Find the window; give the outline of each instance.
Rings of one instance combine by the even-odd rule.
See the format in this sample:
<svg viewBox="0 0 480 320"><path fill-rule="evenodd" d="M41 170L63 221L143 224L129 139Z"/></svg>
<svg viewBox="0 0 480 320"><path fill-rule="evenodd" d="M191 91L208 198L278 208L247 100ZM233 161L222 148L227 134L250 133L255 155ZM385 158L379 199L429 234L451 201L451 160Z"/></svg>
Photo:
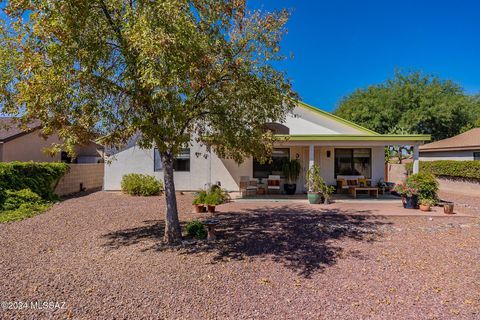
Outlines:
<svg viewBox="0 0 480 320"><path fill-rule="evenodd" d="M474 160L480 160L480 152L474 152L473 155Z"/></svg>
<svg viewBox="0 0 480 320"><path fill-rule="evenodd" d="M175 158L173 166L175 171L190 171L190 150L189 148L185 148L181 150L181 151ZM157 148L155 148L154 151L154 171L162 171L162 165L159 152Z"/></svg>
<svg viewBox="0 0 480 320"><path fill-rule="evenodd" d="M253 161L253 178L268 178L269 175L283 175L282 169L284 161L290 158L290 152L289 148L278 148L273 150L272 157L272 161L262 164L254 158Z"/></svg>
<svg viewBox="0 0 480 320"><path fill-rule="evenodd" d="M338 175L361 175L367 178L371 178L371 149L364 148L360 149L335 149L335 178Z"/></svg>
<svg viewBox="0 0 480 320"><path fill-rule="evenodd" d="M72 163L72 159L68 154L66 151L61 151L61 162L69 164Z"/></svg>

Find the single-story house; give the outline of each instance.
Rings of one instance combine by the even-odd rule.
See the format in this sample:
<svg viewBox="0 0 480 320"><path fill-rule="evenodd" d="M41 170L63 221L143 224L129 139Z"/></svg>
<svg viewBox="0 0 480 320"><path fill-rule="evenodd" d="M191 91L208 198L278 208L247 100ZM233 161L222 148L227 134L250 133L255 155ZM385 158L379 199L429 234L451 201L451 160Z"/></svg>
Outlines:
<svg viewBox="0 0 480 320"><path fill-rule="evenodd" d="M34 122L28 125L26 129L19 128L15 118L9 117L0 117L0 162L21 161L50 162L85 163L96 163L103 162L103 146L92 141L83 145L75 146L77 157L74 159L70 159L65 151L59 154L51 155L45 153L44 150L52 145L61 143L60 138L55 134L45 138L41 133L41 126L38 122Z"/></svg>
<svg viewBox="0 0 480 320"><path fill-rule="evenodd" d="M475 128L453 137L437 141L420 146L420 161L449 160L465 161L472 160L480 160L480 128Z"/></svg>
<svg viewBox="0 0 480 320"><path fill-rule="evenodd" d="M297 183L297 193L305 192L305 173L314 163L320 166L321 174L327 183L335 185L337 175L361 175L370 180L373 185L384 178L385 162L384 146L389 145L414 145L415 166L414 170L418 171L418 147L431 138L427 135L382 135L304 103L300 102L284 123L270 124L271 129L280 139L276 143L271 163L262 164L253 158L246 159L241 165L230 159L221 159L214 153L208 153L204 147L192 141L191 145L183 150L176 158L174 178L177 190L188 191L197 190L211 184L218 183L229 191L238 191L241 176L263 179L273 174L281 175L281 165L284 158L299 159L301 166L301 173ZM155 176L162 180L162 168L158 151L154 148L150 149L141 149L134 142L126 147L107 156L105 168L104 190L120 190L122 176L129 173L141 173Z"/></svg>

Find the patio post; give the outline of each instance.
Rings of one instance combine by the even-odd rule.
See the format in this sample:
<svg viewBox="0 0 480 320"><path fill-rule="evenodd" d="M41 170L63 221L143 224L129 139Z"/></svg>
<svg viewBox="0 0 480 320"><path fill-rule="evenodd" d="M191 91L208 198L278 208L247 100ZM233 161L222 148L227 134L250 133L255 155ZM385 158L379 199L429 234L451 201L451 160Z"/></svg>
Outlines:
<svg viewBox="0 0 480 320"><path fill-rule="evenodd" d="M314 163L314 146L315 145L311 144L309 146L309 169L313 167Z"/></svg>
<svg viewBox="0 0 480 320"><path fill-rule="evenodd" d="M413 174L417 174L419 171L419 145L414 145L413 154Z"/></svg>

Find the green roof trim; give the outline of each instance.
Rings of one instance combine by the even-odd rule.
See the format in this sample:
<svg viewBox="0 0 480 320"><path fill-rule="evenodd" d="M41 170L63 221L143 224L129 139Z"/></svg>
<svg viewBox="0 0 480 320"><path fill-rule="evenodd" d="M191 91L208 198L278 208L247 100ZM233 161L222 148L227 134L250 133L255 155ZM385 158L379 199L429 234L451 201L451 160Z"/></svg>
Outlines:
<svg viewBox="0 0 480 320"><path fill-rule="evenodd" d="M423 135L419 134L413 135L384 135L376 134L378 135L357 134L359 135L351 134L329 134L319 135L311 134L313 135L305 134L292 135L275 135L275 137L281 139L283 138L290 141L431 141L431 135Z"/></svg>
<svg viewBox="0 0 480 320"><path fill-rule="evenodd" d="M315 107L301 101L297 101L299 106L309 110L320 114L338 122L369 134L379 135L379 133L356 124L350 121L344 119L333 114Z"/></svg>

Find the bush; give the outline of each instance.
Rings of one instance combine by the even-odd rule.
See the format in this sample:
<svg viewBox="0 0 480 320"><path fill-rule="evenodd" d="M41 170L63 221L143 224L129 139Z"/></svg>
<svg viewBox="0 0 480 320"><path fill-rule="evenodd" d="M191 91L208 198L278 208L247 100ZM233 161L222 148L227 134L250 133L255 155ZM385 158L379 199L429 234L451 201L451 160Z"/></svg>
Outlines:
<svg viewBox="0 0 480 320"><path fill-rule="evenodd" d="M131 195L140 196L148 196L159 195L163 189L163 183L152 176L141 174L136 174L127 174L122 177L121 186L122 190L127 193Z"/></svg>
<svg viewBox="0 0 480 320"><path fill-rule="evenodd" d="M24 204L33 204L42 203L43 201L40 196L29 189L23 189L18 191L8 190L5 193L6 197L3 204L3 210L14 210L20 208Z"/></svg>
<svg viewBox="0 0 480 320"><path fill-rule="evenodd" d="M437 161L420 161L420 171L430 173L436 176L441 176L459 178L475 179L480 180L480 161L476 160L472 161L464 161L442 160ZM412 163L407 163L406 168L408 173L412 173L413 165Z"/></svg>
<svg viewBox="0 0 480 320"><path fill-rule="evenodd" d="M418 197L421 199L437 199L437 193L439 188L438 183L435 178L431 173L421 172L420 173L409 176L408 180L417 185L418 191Z"/></svg>
<svg viewBox="0 0 480 320"><path fill-rule="evenodd" d="M0 211L0 223L3 223L22 220L44 212L52 206L52 202L40 202L38 203L24 203L20 205L17 209L11 210L6 210Z"/></svg>
<svg viewBox="0 0 480 320"><path fill-rule="evenodd" d="M196 220L197 221L192 221L188 223L187 222L186 229L187 235L199 239L203 239L207 237L207 231L205 227L200 221Z"/></svg>
<svg viewBox="0 0 480 320"><path fill-rule="evenodd" d="M69 169L68 165L63 163L46 163L24 162L9 162L7 163L0 163L0 190L17 190L28 189L37 194L42 198L46 200L50 200L55 199L54 190L59 180Z"/></svg>
<svg viewBox="0 0 480 320"><path fill-rule="evenodd" d="M212 206L214 206L222 204L224 201L222 194L219 192L212 192L208 194L207 194L206 198L205 196L204 204Z"/></svg>
<svg viewBox="0 0 480 320"><path fill-rule="evenodd" d="M195 193L195 196L193 201L192 204L196 205L200 205L205 204L205 199L207 196L207 191L200 189L199 191Z"/></svg>

